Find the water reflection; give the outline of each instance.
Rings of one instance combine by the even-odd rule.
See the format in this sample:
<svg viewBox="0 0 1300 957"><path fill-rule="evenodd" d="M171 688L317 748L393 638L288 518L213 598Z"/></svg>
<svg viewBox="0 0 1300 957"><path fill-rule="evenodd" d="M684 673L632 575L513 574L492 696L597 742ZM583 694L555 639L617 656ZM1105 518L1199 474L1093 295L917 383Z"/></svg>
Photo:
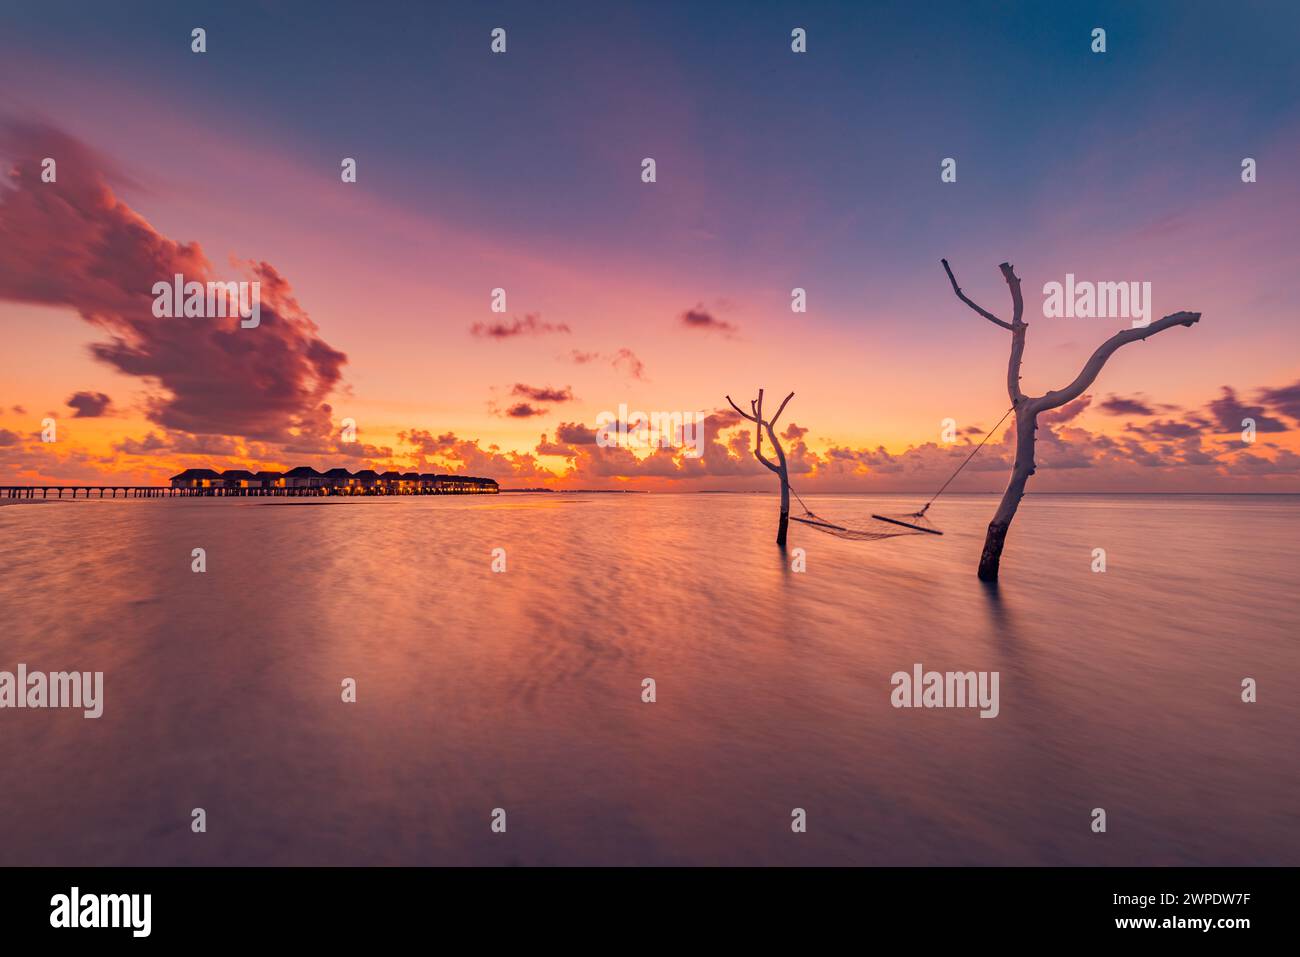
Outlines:
<svg viewBox="0 0 1300 957"><path fill-rule="evenodd" d="M6 624L1 665L104 670L106 713L97 722L41 711L0 711L0 744L16 769L0 798L0 863L825 863L1297 863L1294 755L1300 745L1295 542L1300 508L1288 497L1149 499L1031 496L1022 508L997 586L980 584L973 571L993 498L955 496L942 503L945 534L855 543L795 527L785 553L774 545L775 506L768 496L504 496L492 501L411 500L314 507L238 502L84 502L0 509L0 562L23 573L0 578ZM891 708L889 676L916 663L936 669L1000 671L1000 716ZM846 496L825 504L851 524L900 503ZM1092 841L1085 814L1096 805L1126 824L1124 842ZM198 805L222 823L202 843L190 840L187 814ZM1243 707L1236 692L1242 674L1267 675L1267 698ZM511 842L492 841L486 815L497 805L510 809ZM790 842L789 811L804 806L817 826ZM1098 542L1108 548L1110 571L1094 575L1088 557ZM189 572L192 547L208 550L208 573ZM357 704L339 701L343 677L357 680ZM508 572L490 572L494 547L508 549ZM641 703L641 680L655 677L659 701ZM807 571L793 572L794 547L806 550Z"/></svg>

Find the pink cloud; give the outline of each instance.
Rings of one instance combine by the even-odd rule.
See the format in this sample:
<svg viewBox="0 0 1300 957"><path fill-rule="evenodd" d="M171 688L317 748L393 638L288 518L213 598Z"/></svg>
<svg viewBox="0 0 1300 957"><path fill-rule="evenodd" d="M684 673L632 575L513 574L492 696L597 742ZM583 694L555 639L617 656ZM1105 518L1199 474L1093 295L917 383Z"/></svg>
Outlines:
<svg viewBox="0 0 1300 957"><path fill-rule="evenodd" d="M717 331L729 336L735 332L737 328L734 324L718 318L708 311L700 304L695 307L684 311L679 315L679 321L688 328L706 331Z"/></svg>
<svg viewBox="0 0 1300 957"><path fill-rule="evenodd" d="M240 328L238 318L156 318L152 312L154 284L180 274L188 281L229 280L236 277L216 275L198 242L177 242L162 235L114 194L111 183L118 178L111 165L85 144L48 125L10 123L0 128L0 153L16 158L0 191L0 299L72 308L108 337L90 346L92 357L120 372L146 381L153 389L146 402L148 418L162 427L191 433L245 436L282 442L303 431L323 435L330 430L327 397L339 382L347 356L329 345L293 297L288 282L267 262L246 263L252 279L261 282L261 322L257 328ZM58 179L52 183L41 182L41 159L48 156L58 158Z"/></svg>
<svg viewBox="0 0 1300 957"><path fill-rule="evenodd" d="M538 314L528 314L522 319L516 318L510 323L499 321L489 323L475 322L471 328L471 334L478 337L497 339L502 339L528 335L540 335L554 333L567 333L571 331L567 324L543 322Z"/></svg>

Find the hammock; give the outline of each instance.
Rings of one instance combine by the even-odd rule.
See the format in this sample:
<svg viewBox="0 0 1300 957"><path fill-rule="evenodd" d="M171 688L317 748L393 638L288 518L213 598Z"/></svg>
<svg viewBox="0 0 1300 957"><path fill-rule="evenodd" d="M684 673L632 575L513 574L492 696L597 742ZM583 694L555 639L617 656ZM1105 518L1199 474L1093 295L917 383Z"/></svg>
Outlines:
<svg viewBox="0 0 1300 957"><path fill-rule="evenodd" d="M822 532L846 539L867 541L919 534L943 535L942 531L936 528L925 516L928 509L972 459L1013 410L1014 406L1008 410L994 427L986 433L981 441L925 505L915 512L888 515L872 513L871 519L878 524L852 526L831 521L811 511L791 485L790 490L804 510L806 517L790 516L791 520L796 521Z"/></svg>
<svg viewBox="0 0 1300 957"><path fill-rule="evenodd" d="M794 493L804 510L806 518L792 515L790 519L826 533L845 539L867 541L918 534L943 535L942 531L935 528L924 515L928 505L916 512L898 514L890 516L877 514L870 515L874 521L871 525L854 527L829 521L808 509L798 494Z"/></svg>

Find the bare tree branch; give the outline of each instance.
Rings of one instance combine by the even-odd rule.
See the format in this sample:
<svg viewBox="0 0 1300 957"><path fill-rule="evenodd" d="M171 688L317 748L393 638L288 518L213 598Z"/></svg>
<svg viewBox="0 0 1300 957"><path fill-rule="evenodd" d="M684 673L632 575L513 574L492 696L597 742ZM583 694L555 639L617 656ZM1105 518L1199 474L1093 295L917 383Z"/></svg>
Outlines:
<svg viewBox="0 0 1300 957"><path fill-rule="evenodd" d="M1011 330L1012 326L976 304L964 294L960 288L946 259L941 260L956 296L973 310L990 321L1006 329ZM1018 296L1018 281L1012 296Z"/></svg>
<svg viewBox="0 0 1300 957"><path fill-rule="evenodd" d="M726 398L733 409L743 418L757 425L757 437L755 453L757 459L764 465L774 472L779 472L779 468L764 457L761 451L762 430L764 425L759 417L759 403L751 399L752 414L748 414L742 411L731 398L728 394Z"/></svg>
<svg viewBox="0 0 1300 957"><path fill-rule="evenodd" d="M1014 267L1005 261L999 267L1011 293L1013 306L1012 326L1023 324L1023 300L1019 278L1014 274Z"/></svg>
<svg viewBox="0 0 1300 957"><path fill-rule="evenodd" d="M1074 381L1061 391L1050 391L1038 399L1032 400L1035 413L1056 408L1078 397L1092 384L1111 355L1126 343L1141 341L1163 330L1179 325L1190 327L1201 319L1201 313L1183 311L1169 315L1144 327L1131 328L1120 331L1100 345L1086 363Z"/></svg>
<svg viewBox="0 0 1300 957"><path fill-rule="evenodd" d="M1011 264L1004 262L999 267L1010 292L1013 309L1012 323L1005 322L972 301L961 290L947 260L942 258L942 263L955 293L960 300L986 319L1012 332L1013 337L1008 368L1007 384L1008 394L1014 407L1027 399L1020 387L1020 370L1024 347L1026 324L1023 319L1024 305L1020 282Z"/></svg>
<svg viewBox="0 0 1300 957"><path fill-rule="evenodd" d="M729 395L725 397L735 411L745 419L752 422L756 422L756 417L753 415L744 413L734 402Z"/></svg>
<svg viewBox="0 0 1300 957"><path fill-rule="evenodd" d="M1020 372L1025 343L1026 325L1023 320L1024 307L1020 281L1014 272L1014 267L1005 261L999 267L1011 293L1013 308L1013 317L1011 325L1012 343L1009 359L1007 381L1008 395L1014 407L1027 399L1020 386Z"/></svg>
<svg viewBox="0 0 1300 957"><path fill-rule="evenodd" d="M777 412L769 421L769 427L774 427L777 421L780 417L785 407L794 396L794 392L791 392L780 405Z"/></svg>
<svg viewBox="0 0 1300 957"><path fill-rule="evenodd" d="M780 445L773 430L773 425L770 421L765 424L771 442L777 454L779 465L774 466L765 459L762 460L771 470L782 476L783 487L788 484L787 473L787 464L783 449ZM788 498L784 507L788 512Z"/></svg>
<svg viewBox="0 0 1300 957"><path fill-rule="evenodd" d="M755 455L760 462L774 472L780 473L780 469L763 455L761 451L763 430L766 425L762 417L762 406L764 390L760 388L757 400L751 403L757 424L756 431L756 440ZM773 445L777 444L773 438Z"/></svg>

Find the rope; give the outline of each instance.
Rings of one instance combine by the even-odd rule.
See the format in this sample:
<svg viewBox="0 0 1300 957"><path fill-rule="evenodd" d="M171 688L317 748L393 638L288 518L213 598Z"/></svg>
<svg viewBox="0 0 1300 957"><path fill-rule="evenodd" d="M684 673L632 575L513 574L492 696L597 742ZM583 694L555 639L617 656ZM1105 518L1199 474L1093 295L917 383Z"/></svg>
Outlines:
<svg viewBox="0 0 1300 957"><path fill-rule="evenodd" d="M923 507L918 514L922 515L966 466L987 441L998 429L1014 409L1014 405L1007 411L993 428L987 432L981 441L949 478Z"/></svg>

